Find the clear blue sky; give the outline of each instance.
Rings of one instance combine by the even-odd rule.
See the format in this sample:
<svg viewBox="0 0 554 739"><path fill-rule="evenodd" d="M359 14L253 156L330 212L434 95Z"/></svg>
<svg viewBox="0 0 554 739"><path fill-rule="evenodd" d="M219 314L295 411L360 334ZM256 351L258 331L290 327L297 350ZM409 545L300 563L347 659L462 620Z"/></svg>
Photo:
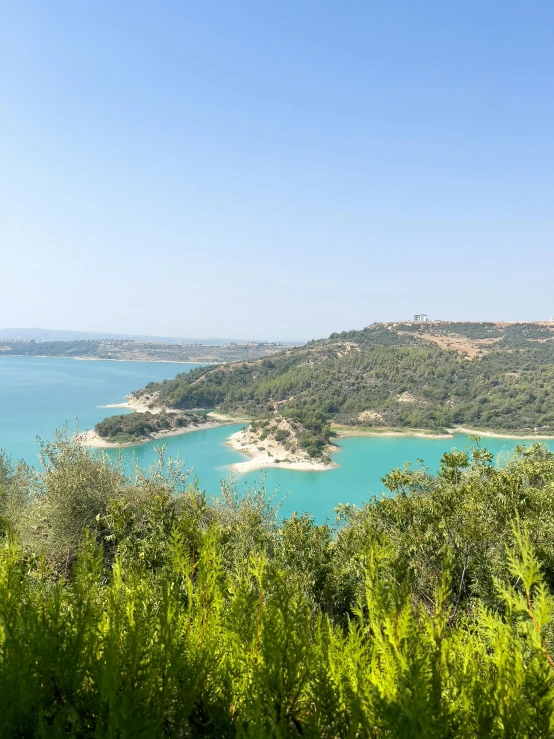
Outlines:
<svg viewBox="0 0 554 739"><path fill-rule="evenodd" d="M421 310L434 318L527 320L554 317L554 3L510 0L346 2L333 1L211 2L116 0L0 0L0 325L193 336L312 338L382 320L404 319Z"/></svg>

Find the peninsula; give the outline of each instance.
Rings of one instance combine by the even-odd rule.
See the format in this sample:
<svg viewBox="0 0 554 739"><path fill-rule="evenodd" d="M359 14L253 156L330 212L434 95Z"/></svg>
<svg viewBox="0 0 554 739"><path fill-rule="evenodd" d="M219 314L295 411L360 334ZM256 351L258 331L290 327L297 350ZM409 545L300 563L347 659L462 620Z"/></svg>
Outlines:
<svg viewBox="0 0 554 739"><path fill-rule="evenodd" d="M348 331L298 347L285 348L269 357L195 369L163 383L151 383L132 394L133 401L153 410L188 412L201 408L253 420L248 429L232 436L229 444L252 457L249 462L234 466L238 472L269 465L316 469L329 469L333 436L373 433L420 433L443 436L456 430L523 438L549 438L554 436L554 323L491 323L414 322L410 323L377 323L360 330Z"/></svg>

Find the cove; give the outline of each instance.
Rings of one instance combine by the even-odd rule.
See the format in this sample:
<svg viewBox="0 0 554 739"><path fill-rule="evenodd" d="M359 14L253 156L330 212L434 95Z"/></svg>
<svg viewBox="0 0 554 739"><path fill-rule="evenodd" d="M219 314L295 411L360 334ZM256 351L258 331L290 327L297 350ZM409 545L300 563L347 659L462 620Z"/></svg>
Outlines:
<svg viewBox="0 0 554 739"><path fill-rule="evenodd" d="M257 483L263 478L267 492L275 495L275 502L282 501L280 515L287 518L292 512L312 514L317 523L335 522L335 508L341 503L350 503L360 506L366 503L375 495L388 494L380 479L391 470L408 462L418 466L418 458L433 470L437 470L442 454L454 448L461 450L473 445L469 435L457 434L450 439L411 437L347 437L334 442L340 449L332 458L339 465L326 471L301 471L273 468L241 475L232 475L240 490ZM178 457L193 469L192 475L198 475L200 486L212 494L218 492L221 479L227 479L231 476L229 465L246 457L224 444L229 435L241 427L237 424L164 439L168 456ZM480 445L489 449L501 461L519 444L529 444L533 442L494 438L483 438ZM157 460L156 448L161 442L151 442L132 449L123 449L125 459L131 453L141 466L148 466ZM554 452L554 440L546 442L550 449Z"/></svg>
<svg viewBox="0 0 554 739"><path fill-rule="evenodd" d="M38 451L37 436L47 440L53 439L55 429L61 429L65 424L71 432L77 419L81 430L91 428L106 416L126 412L121 409L103 408L107 404L124 402L126 395L152 381L160 381L174 377L177 373L191 370L200 365L162 362L137 362L98 360L76 360L67 358L0 356L0 449L5 449L14 460L23 459L30 464L36 464Z"/></svg>
<svg viewBox="0 0 554 739"><path fill-rule="evenodd" d="M0 357L0 449L5 449L13 459L23 459L31 464L37 464L37 435L48 440L53 438L55 429L67 424L70 429L77 418L81 429L90 428L111 413L120 413L120 409L105 409L103 404L122 402L127 394L151 381L160 381L198 366L193 364L141 362L79 361L68 359L25 357ZM380 479L393 468L421 459L433 470L437 469L441 454L454 448L463 449L472 443L467 435L459 434L452 439L438 439L414 437L351 437L337 440L339 451L332 457L339 466L323 472L306 472L272 468L264 471L266 491L276 492L275 501L282 501L281 516L288 516L294 511L311 513L318 523L334 520L334 509L341 503L363 505L374 495L382 495L384 488ZM230 464L246 458L225 444L226 439L241 426L237 424L170 437L164 440L168 456L179 457L199 480L200 486L212 494L218 494L221 479L230 478ZM120 450L125 461L147 466L155 462L159 440L139 446ZM517 444L529 444L533 442L485 437L480 444L501 457L511 452ZM240 490L261 480L260 471L233 477ZM546 444L554 452L554 439Z"/></svg>

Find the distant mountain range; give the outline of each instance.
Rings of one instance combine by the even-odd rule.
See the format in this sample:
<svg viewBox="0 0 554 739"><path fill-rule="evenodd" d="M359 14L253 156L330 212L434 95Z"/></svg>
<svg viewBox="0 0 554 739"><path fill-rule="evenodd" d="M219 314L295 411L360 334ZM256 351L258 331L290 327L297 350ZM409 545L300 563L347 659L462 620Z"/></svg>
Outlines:
<svg viewBox="0 0 554 739"><path fill-rule="evenodd" d="M243 340L227 338L204 338L170 337L109 333L66 330L53 330L37 328L5 328L0 330L0 340L23 340L41 342L50 341L107 340L121 340L141 342L165 343L175 345L198 344L208 346L225 346L233 344L248 344L261 342L266 343L275 343L284 344L288 346L301 345L305 343L301 341L291 341L283 340L276 342L267 342L267 340Z"/></svg>

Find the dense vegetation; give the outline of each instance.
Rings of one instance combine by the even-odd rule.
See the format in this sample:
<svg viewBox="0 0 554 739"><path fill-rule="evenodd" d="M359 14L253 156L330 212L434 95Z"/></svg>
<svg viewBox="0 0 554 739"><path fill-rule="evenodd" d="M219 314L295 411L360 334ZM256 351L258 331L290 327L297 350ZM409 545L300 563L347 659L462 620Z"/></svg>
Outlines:
<svg viewBox="0 0 554 739"><path fill-rule="evenodd" d="M56 341L12 340L0 340L0 355L69 357L143 361L164 361L210 363L219 362L230 362L266 356L282 350L282 345L269 343L193 344L170 344L163 342L142 342L120 339L103 339L97 340L88 339L84 340Z"/></svg>
<svg viewBox="0 0 554 739"><path fill-rule="evenodd" d="M114 415L95 425L95 431L102 439L115 443L123 443L140 441L150 437L156 433L181 429L197 427L206 423L208 419L204 416L190 413L169 413L162 411L158 413L146 412L142 413L134 412L127 414Z"/></svg>
<svg viewBox="0 0 554 739"><path fill-rule="evenodd" d="M163 460L147 474L138 469L131 476L62 436L42 449L43 473L1 459L0 470L0 731L1 737L217 737L442 737L554 737L554 516L554 456L540 445L521 451L499 468L481 447L444 455L438 475L409 467L391 472L384 480L394 497L375 500L361 510L341 505L339 529L316 525L306 514L281 521L260 487L239 495L235 486L227 483L215 500L189 482L178 465Z"/></svg>
<svg viewBox="0 0 554 739"><path fill-rule="evenodd" d="M493 338L502 338L504 330L500 325L492 322L449 322L429 323L425 322L421 323L398 324L397 329L403 332L408 331L416 332L419 334L427 334L439 336L443 335L455 335L477 340ZM521 324L511 324L510 325L518 326Z"/></svg>
<svg viewBox="0 0 554 739"><path fill-rule="evenodd" d="M457 426L504 431L554 434L554 334L551 327L537 324L378 324L359 331L349 331L259 360L223 366L201 368L161 384L152 383L135 395L139 397L158 393L158 403L173 408L192 408L205 407L262 418L278 413L303 425L307 449L317 456L329 440L329 420L339 424L402 428L417 428L438 431ZM444 347L452 338L468 348L455 351Z"/></svg>

